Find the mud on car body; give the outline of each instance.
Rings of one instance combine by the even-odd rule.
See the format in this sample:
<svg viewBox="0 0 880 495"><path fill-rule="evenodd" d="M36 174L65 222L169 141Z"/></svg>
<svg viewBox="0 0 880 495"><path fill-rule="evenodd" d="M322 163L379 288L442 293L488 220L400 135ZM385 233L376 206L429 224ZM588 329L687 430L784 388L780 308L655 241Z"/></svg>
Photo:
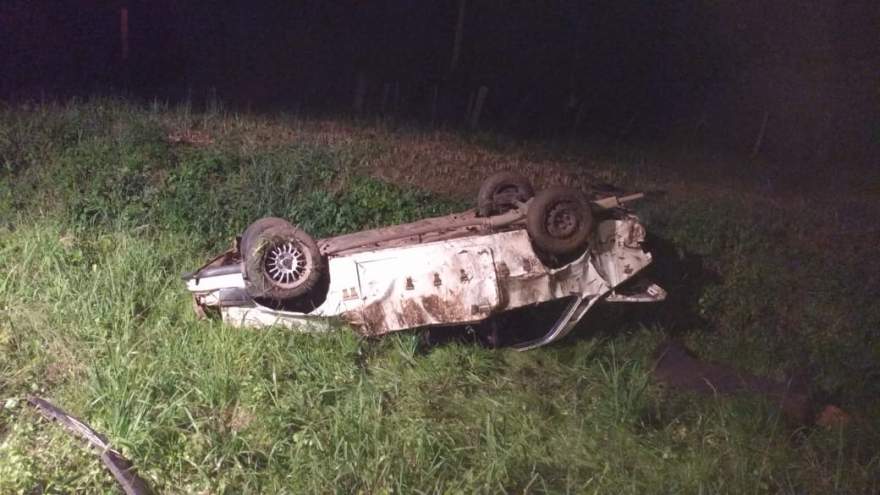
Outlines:
<svg viewBox="0 0 880 495"><path fill-rule="evenodd" d="M184 278L198 314L219 316L230 325L255 327L277 325L315 331L339 327L341 321L368 337L419 327L479 324L509 310L532 307L558 300L567 300L566 307L542 337L516 345L521 349L532 349L566 336L589 310L599 303L660 301L666 297L663 289L644 278L643 272L653 259L644 248L645 229L625 205L641 194L590 201L579 191L568 188L551 188L535 193L529 181L515 173L501 172L484 181L475 210L318 240L281 218L263 218L250 225L231 248Z"/></svg>

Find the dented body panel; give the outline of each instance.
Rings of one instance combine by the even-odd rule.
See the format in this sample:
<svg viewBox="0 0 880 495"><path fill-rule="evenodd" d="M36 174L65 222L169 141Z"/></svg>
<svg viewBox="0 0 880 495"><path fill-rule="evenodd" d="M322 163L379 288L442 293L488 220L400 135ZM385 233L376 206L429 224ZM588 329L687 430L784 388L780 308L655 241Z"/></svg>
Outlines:
<svg viewBox="0 0 880 495"><path fill-rule="evenodd" d="M272 309L240 297L245 285L240 271L231 270L211 276L201 277L198 272L186 281L199 307L218 307L225 322L237 326L264 326L277 325L318 331L333 328L332 322L346 322L364 335L374 336L417 327L473 324L508 310L564 298L572 298L573 302L543 340L525 344L524 349L543 345L566 335L591 307L599 301L656 301L665 298L665 292L654 284L641 294L618 295L615 290L651 264L651 255L641 247L646 233L635 216L627 213L598 223L591 234L589 248L577 258L555 268L547 266L534 251L526 229L516 225L499 232L490 225L468 226L459 232L437 230L439 240L428 241L407 239L403 244L398 240L390 245L355 249L328 254L329 282L326 298L311 311L303 312ZM318 241L324 247L351 244L350 237ZM217 263L231 266L235 259L230 257Z"/></svg>

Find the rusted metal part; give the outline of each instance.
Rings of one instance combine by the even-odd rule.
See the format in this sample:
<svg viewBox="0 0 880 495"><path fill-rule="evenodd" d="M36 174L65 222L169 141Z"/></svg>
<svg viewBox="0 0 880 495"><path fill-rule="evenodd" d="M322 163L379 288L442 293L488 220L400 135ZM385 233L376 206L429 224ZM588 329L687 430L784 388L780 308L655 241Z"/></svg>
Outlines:
<svg viewBox="0 0 880 495"><path fill-rule="evenodd" d="M666 299L667 295L666 291L656 284L653 283L646 286L643 291L633 293L631 292L620 292L612 291L605 300L608 302L620 302L635 303L658 302Z"/></svg>
<svg viewBox="0 0 880 495"><path fill-rule="evenodd" d="M635 193L624 196L612 196L592 201L592 203L601 208L606 209L624 207L626 203L634 201L645 197L644 193Z"/></svg>
<svg viewBox="0 0 880 495"><path fill-rule="evenodd" d="M120 486L127 495L149 495L154 493L144 479L138 476L137 471L131 462L111 447L107 438L94 430L87 424L64 411L44 399L30 395L27 399L28 404L35 408L38 413L48 420L57 422L65 429L71 433L87 441L91 446L100 451L100 457L102 462L112 474Z"/></svg>
<svg viewBox="0 0 880 495"><path fill-rule="evenodd" d="M605 300L608 302L629 302L633 303L640 302L656 302L664 300L667 296L666 291L656 284L645 278L639 278L631 282L629 282L615 288L608 296Z"/></svg>

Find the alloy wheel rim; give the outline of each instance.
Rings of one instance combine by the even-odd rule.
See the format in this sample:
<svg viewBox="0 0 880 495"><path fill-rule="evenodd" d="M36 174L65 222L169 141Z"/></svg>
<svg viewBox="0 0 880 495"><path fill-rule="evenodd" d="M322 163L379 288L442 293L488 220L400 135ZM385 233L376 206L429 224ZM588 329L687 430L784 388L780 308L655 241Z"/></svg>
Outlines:
<svg viewBox="0 0 880 495"><path fill-rule="evenodd" d="M307 261L305 253L300 248L297 244L291 241L288 241L272 246L269 250L265 259L265 265L266 273L273 283L282 286L291 286L296 284L304 277L307 267Z"/></svg>

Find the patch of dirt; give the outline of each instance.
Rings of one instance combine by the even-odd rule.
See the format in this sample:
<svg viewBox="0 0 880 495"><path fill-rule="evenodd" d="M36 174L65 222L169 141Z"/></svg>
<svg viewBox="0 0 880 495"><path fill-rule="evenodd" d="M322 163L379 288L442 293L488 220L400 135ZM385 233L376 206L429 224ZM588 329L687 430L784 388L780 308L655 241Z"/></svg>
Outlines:
<svg viewBox="0 0 880 495"><path fill-rule="evenodd" d="M496 152L464 141L452 135L437 132L429 135L395 135L387 144L387 152L373 159L365 169L375 177L392 183L416 187L436 193L454 197L475 196L481 182L491 174L502 171L515 171L527 177L537 189L560 185L576 187L590 191L616 180L619 174L610 169L604 169L596 163L573 163L551 160L538 160L527 157L524 152L504 153Z"/></svg>
<svg viewBox="0 0 880 495"><path fill-rule="evenodd" d="M659 382L675 388L711 395L730 395L746 393L763 396L772 403L776 404L789 419L801 424L814 424L825 427L849 423L849 415L835 405L819 403L810 396L808 384L792 381L782 382L744 372L731 367L718 364L702 362L687 349L674 341L665 341L655 351L656 361L653 370L653 376Z"/></svg>
<svg viewBox="0 0 880 495"><path fill-rule="evenodd" d="M233 407L228 409L224 412L224 425L230 430L238 433L244 430L253 422L256 417L253 412L247 410L239 405Z"/></svg>

